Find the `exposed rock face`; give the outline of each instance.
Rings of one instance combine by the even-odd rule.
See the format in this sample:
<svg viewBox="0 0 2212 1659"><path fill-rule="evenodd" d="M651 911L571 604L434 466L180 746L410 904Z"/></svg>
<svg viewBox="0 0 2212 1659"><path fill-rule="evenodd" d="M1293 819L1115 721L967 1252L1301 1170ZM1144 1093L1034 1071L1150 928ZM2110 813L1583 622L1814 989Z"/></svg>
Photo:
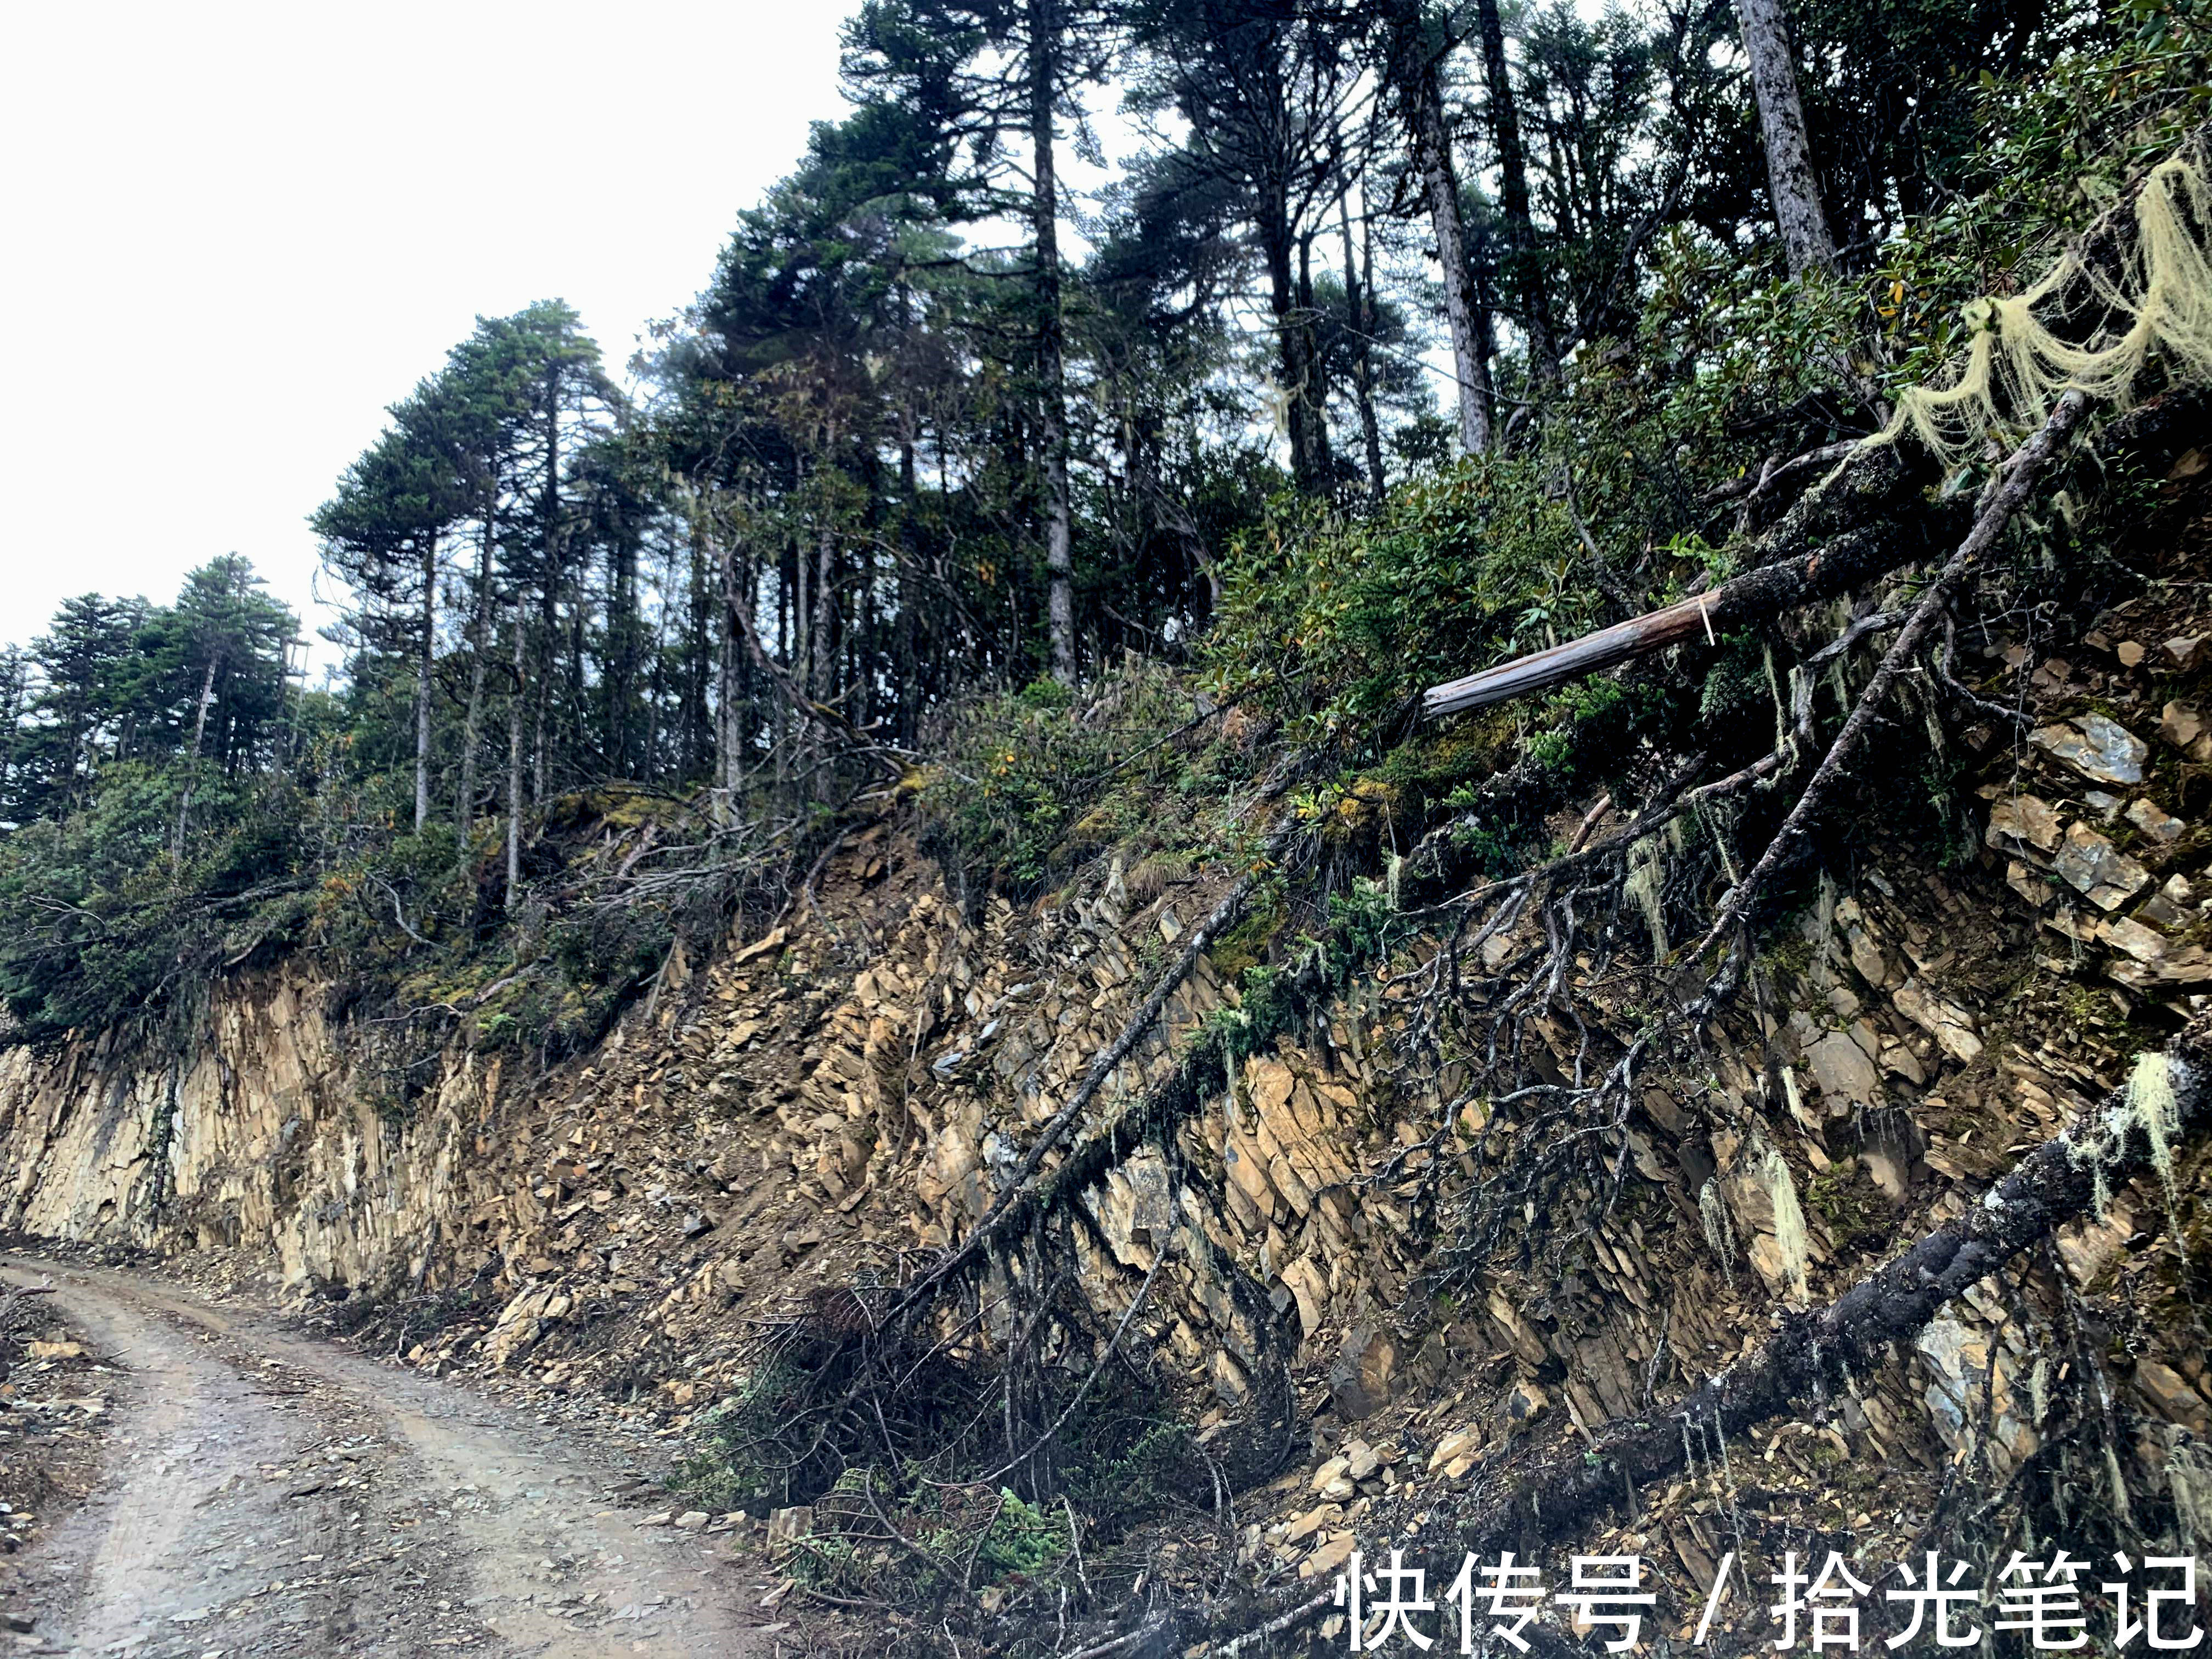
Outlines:
<svg viewBox="0 0 2212 1659"><path fill-rule="evenodd" d="M1907 1234L1963 1212L2018 1146L2057 1131L2101 1085L2117 1055L2042 1013L2020 986L2061 986L2076 1023L2129 995L2177 1011L2207 981L2205 840L2162 772L2126 800L2083 789L2078 759L2135 752L2078 719L2019 776L1988 787L1981 872L1869 863L1838 878L1775 960L1768 1002L1701 1032L1693 1067L1649 1073L1607 1145L1616 1192L1571 1191L1523 1212L1571 1237L1553 1279L1499 1255L1445 1295L1417 1274L1449 1212L1422 1207L1478 1169L1481 1139L1508 1117L1457 1061L1426 1079L1392 1049L1404 1018L1385 972L1356 977L1332 1007L1242 1062L1224 1089L1164 1125L1136 1110L1203 1020L1237 995L1203 959L1066 1143L1112 1141L1106 1169L1066 1219L1079 1294L1149 1347L1216 1425L1261 1396L1286 1356L1316 1462L1284 1476L1296 1514L1244 1547L1308 1578L1335 1571L1378 1495L1480 1479L1492 1461L1656 1409L1766 1329L1780 1309L1824 1297ZM1201 875L1141 905L1112 872L1024 908L994 898L964 913L907 839L886 825L858 839L823 872L824 916L716 951L589 1054L526 1085L459 1050L402 1123L372 1110L313 983L278 973L229 983L180 1068L112 1041L0 1054L0 1218L33 1233L260 1253L289 1281L473 1290L477 1306L408 1356L423 1367L477 1366L555 1393L622 1379L680 1427L738 1380L747 1316L960 1238L1006 1188L1023 1153L1146 994L1164 939L1207 912L1222 878ZM1968 1296L1820 1432L1850 1456L1931 1470L1969 1449L2014 1468L2046 1429L2011 1309ZM2154 1267L2128 1241L2158 1224L2155 1198L2120 1192L2109 1214L2061 1235L2059 1257L2084 1294ZM2168 1424L2200 1423L2212 1385L2202 1356L2155 1347L2127 1376L2130 1397ZM1708 1583L1722 1540L1691 1516L1665 1522L1675 1556ZM1579 1034L1540 1017L1523 1033L1562 1077L1578 1064ZM1814 1479L1790 1437L1767 1445L1765 1462ZM791 1510L782 1535L805 1537L808 1512Z"/></svg>
<svg viewBox="0 0 2212 1659"><path fill-rule="evenodd" d="M352 1285L416 1276L462 1188L452 1177L471 1148L462 1126L497 1087L497 1066L459 1054L402 1125L374 1109L325 1020L319 988L286 971L236 980L216 993L196 1050L170 1064L112 1036L46 1054L21 1046L0 1050L1 1223L34 1235L155 1245L246 1246L273 1254L288 1283L319 1279Z"/></svg>
<svg viewBox="0 0 2212 1659"><path fill-rule="evenodd" d="M1003 1188L1026 1139L1053 1115L1149 987L1138 952L1170 902L1202 911L1210 901L1182 892L1132 910L1107 893L1029 913L993 900L973 922L946 901L935 870L878 829L832 865L822 898L870 943L856 970L830 930L737 943L669 985L650 1024L635 1010L599 1050L519 1088L495 1060L455 1048L403 1118L380 1116L317 984L290 972L240 977L217 988L194 1047L176 1066L117 1039L0 1054L0 1222L36 1235L179 1249L234 1248L292 1286L470 1288L486 1312L416 1358L582 1380L562 1334L615 1311L703 1343L688 1376L665 1383L677 1404L708 1403L739 1362L741 1324L722 1317L733 1302L769 1303L902 1245L941 1246L968 1229ZM1232 1091L1180 1127L1173 1151L1139 1139L1083 1200L1097 1228L1077 1231L1086 1295L1117 1320L1148 1272L1173 1261L1137 1326L1232 1406L1248 1394L1263 1344L1252 1320L1267 1305L1321 1364L1356 1332L1344 1401L1356 1410L1387 1402L1407 1352L1391 1325L1409 1276L1407 1218L1354 1182L1402 1143L1364 1103L1364 1041L1349 1015L1313 1049L1287 1043L1245 1064ZM1205 962L1100 1097L1101 1123L1139 1097L1224 993ZM1239 1300L1237 1273L1263 1295Z"/></svg>
<svg viewBox="0 0 2212 1659"><path fill-rule="evenodd" d="M1389 1402L1398 1364L1397 1347L1386 1332L1370 1324L1351 1334L1329 1375L1333 1403L1341 1416L1352 1422L1370 1417Z"/></svg>
<svg viewBox="0 0 2212 1659"><path fill-rule="evenodd" d="M2041 1443L2032 1423L2037 1414L2027 1379L2031 1361L2016 1342L1992 1341L1989 1326L1946 1317L1933 1321L1918 1336L1915 1349L1929 1379L1923 1398L1940 1438L1957 1453L1971 1452L1986 1437L1990 1455L1999 1474L2007 1474ZM1992 1322L1998 1332L2005 1328L2001 1311ZM1983 1421L1983 1401L1989 1401L1989 1418Z"/></svg>

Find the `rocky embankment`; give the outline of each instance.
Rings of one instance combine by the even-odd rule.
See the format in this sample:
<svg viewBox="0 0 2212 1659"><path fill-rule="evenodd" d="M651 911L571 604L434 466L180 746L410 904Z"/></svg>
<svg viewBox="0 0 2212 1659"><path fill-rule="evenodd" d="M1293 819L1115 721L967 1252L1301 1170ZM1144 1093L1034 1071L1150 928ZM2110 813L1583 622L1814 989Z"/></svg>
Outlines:
<svg viewBox="0 0 2212 1659"><path fill-rule="evenodd" d="M2186 597L2100 616L2064 658L1995 642L1980 675L1993 712L1955 757L1972 851L1893 847L1871 836L1769 946L1759 999L1708 1030L1700 1068L1650 1078L1626 1134L1621 1196L1555 1274L1505 1251L1446 1297L1427 1293L1423 1176L1438 1159L1471 1174L1482 1108L1435 1133L1463 1073L1401 1067L1402 983L1370 971L1323 1018L1243 1063L1230 1090L1177 1123L1134 1126L1084 1206L1082 1291L1110 1322L1155 1278L1134 1328L1171 1363L1203 1431L1246 1413L1269 1358L1245 1285L1293 1333L1297 1462L1240 1510L1241 1531L1187 1544L1189 1572L1229 1549L1253 1580L1309 1578L1521 1457L1673 1399L1766 1335L1778 1312L1830 1297L1907 1238L1959 1212L2212 994L2212 757L2203 633ZM292 969L244 975L220 988L188 1053L148 1055L113 1038L0 1055L0 1158L8 1225L33 1237L114 1242L233 1263L313 1298L398 1298L397 1352L433 1373L466 1370L539 1395L614 1398L675 1437L745 1375L752 1325L813 1287L882 1274L961 1237L1227 883L1225 875L1105 859L1045 899L964 914L897 820L850 834L791 925L670 969L597 1053L523 1084L499 1057L459 1050L404 1120L375 1112L318 987ZM2059 1237L2056 1254L1966 1296L1883 1371L1737 1455L1736 1487L1686 1477L1620 1528L1687 1595L1728 1548L1760 1550L1810 1526L1874 1558L1909 1547L1954 1467L2002 1484L2052 1430L2056 1377L2093 1338L2122 1391L2131 1480L2184 1482L2211 1425L2212 1376L2187 1311L2186 1261L2205 1257L2205 1154L2191 1150ZM1091 1109L1092 1135L1128 1112L1197 1024L1237 994L1205 958ZM1529 1026L1565 1068L1579 1038L1560 1021ZM1534 944L1507 931L1485 946L1503 959Z"/></svg>

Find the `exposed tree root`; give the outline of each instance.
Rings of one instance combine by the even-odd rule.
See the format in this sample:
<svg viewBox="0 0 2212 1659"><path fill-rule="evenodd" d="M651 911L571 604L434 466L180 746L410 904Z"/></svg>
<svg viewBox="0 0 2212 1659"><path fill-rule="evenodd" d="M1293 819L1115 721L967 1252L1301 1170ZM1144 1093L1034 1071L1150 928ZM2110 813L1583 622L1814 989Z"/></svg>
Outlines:
<svg viewBox="0 0 2212 1659"><path fill-rule="evenodd" d="M1703 957L1749 916L1778 871L1786 863L1817 816L1829 805L1840 780L1869 734L1880 710L1926 637L1947 612L1952 597L1996 544L2015 512L2027 501L2050 464L2072 436L2088 410L2087 398L2077 391L2063 395L2041 428L2015 453L1965 540L1927 586L1786 819L1768 843L1755 866L1723 904L1694 956Z"/></svg>
<svg viewBox="0 0 2212 1659"><path fill-rule="evenodd" d="M1462 1108L1480 1095L1495 1108L1519 1105L1534 1118L1486 1131L1476 1157L1495 1176L1464 1196L1455 1256L1462 1272L1479 1271L1510 1216L1531 1205L1549 1214L1559 1188L1577 1167L1592 1176L1599 1206L1609 1204L1625 1169L1627 1118L1638 1079L1682 1034L1700 1030L1741 993L1753 955L1747 927L1820 815L1832 808L1887 702L1957 592L1996 546L2014 514L2032 497L2088 411L2084 396L2069 392L1990 482L1971 530L1923 592L1789 813L1746 874L1723 863L1732 885L1687 962L1714 963L1695 994L1668 992L1654 1016L1606 1062L1598 1030L1567 993L1568 969L1580 961L1585 979L1602 980L1620 951L1622 899L1635 896L1651 922L1654 964L1667 957L1655 868L1662 855L1655 832L1709 802L1793 771L1814 744L1808 675L1792 675L1792 729L1772 753L1712 782L1692 785L1701 763L1692 759L1656 790L1626 829L1533 872L1480 886L1449 902L1461 912L1436 956L1406 978L1420 980L1408 1049L1430 1058L1443 1053L1465 1008L1480 1008L1474 1042L1487 1057L1457 1097L1443 1103L1431 1135L1416 1149L1434 1154L1454 1132ZM1525 1023L1547 1013L1563 1015L1580 1035L1569 1076L1500 1077L1499 1061L1518 1060ZM1534 924L1542 935L1535 949L1510 948L1496 971L1463 979L1462 962ZM1801 667L1893 621L1881 617L1863 618ZM1443 1162L1431 1157L1429 1192ZM1481 925L1464 945L1461 939L1479 916ZM1403 1157L1382 1176L1395 1179Z"/></svg>
<svg viewBox="0 0 2212 1659"><path fill-rule="evenodd" d="M1966 1215L1927 1235L1820 1310L1788 1316L1778 1334L1653 1420L1620 1425L1595 1437L1591 1445L1483 1492L1450 1534L1454 1546L1479 1554L1508 1547L1526 1550L1566 1535L1637 1487L1676 1473L1686 1460L1686 1425L1727 1436L1795 1411L1804 1398L1878 1364L1895 1343L1915 1336L1944 1304L2068 1221L2093 1208L2100 1192L2154 1165L2170 1140L2212 1123L2212 1018L2201 1018L2163 1049L2139 1059L2135 1076L2072 1128L2032 1152ZM1211 1659L1228 1659L1326 1612L1334 1600L1324 1590L1210 1650Z"/></svg>
<svg viewBox="0 0 2212 1659"><path fill-rule="evenodd" d="M1465 885L1474 849L1444 827L1392 872L1400 908L1377 943L1336 927L1282 966L1269 992L1266 1030L1308 1018L1341 992L1346 956L1364 965L1419 931L1443 934L1395 982L1413 985L1407 1065L1435 1060L1447 1047L1469 1058L1504 1143L1477 1152L1490 1176L1473 1188L1518 1213L1580 1171L1596 1176L1595 1203L1606 1202L1626 1164L1625 1112L1638 1071L1711 1018L1744 983L1748 924L1808 822L1828 806L1875 717L2015 509L2029 498L2086 411L2069 398L1994 483L1959 549L1905 615L1863 616L1797 665L1786 698L1778 683L1776 749L1708 778L1709 756L1652 754L1607 805L1583 813L1564 855L1501 880ZM1010 1473L1041 1502L1057 1489L1060 1438L1116 1361L1145 1291L1110 1334L1060 1306L1079 1265L1070 1230L1097 1231L1083 1198L1142 1145L1173 1153L1175 1131L1229 1085L1243 1042L1212 1029L1189 1043L1159 1082L1086 1127L1115 1074L1155 1031L1169 1000L1252 902L1265 872L1290 859L1301 830L1292 823L1270 835L1257 867L1232 884L1040 1133L975 1226L905 1287L884 1286L842 1383L824 1375L808 1412L834 1440L879 1412L885 1389L902 1386L891 1354L991 1353L974 1401L980 1425L1003 1449L945 1473ZM1816 750L1809 671L1874 632L1903 630L1753 871L1735 878L1708 942L1729 941L1728 962L1693 994L1669 990L1658 1018L1632 1042L1612 1038L1577 986L1636 983L1645 1006L1665 950L1645 966L1627 890L1638 860L1672 823L1797 776ZM1785 1408L1838 1367L1854 1368L2036 1234L2083 1206L2095 1182L2082 1163L2074 1199L2027 1170L2040 1210L1970 1221L1933 1236L1817 1317L1802 1316L1765 1347L1698 1390L1680 1409L1725 1431ZM1200 1492L1210 1478L1217 1497L1276 1470L1293 1446L1297 1410L1285 1361L1295 1336L1249 1275L1218 1254L1205 1269L1228 1283L1237 1311L1227 1340L1257 1385L1249 1422L1186 1453ZM1665 1418L1602 1437L1595 1466L1583 1456L1488 1499L1468 1526L1470 1538L1561 1533L1683 1457L1680 1424ZM1917 493L1894 454L1844 470L1797 503L1773 533L1828 542L1799 561L1790 592L1802 596L1842 542L1869 549L1875 532L1840 525L1883 493L1899 503ZM1567 786L1561 770L1525 760L1481 788L1478 825L1553 811ZM2192 397L2185 411L2113 422L2111 434L2148 448L2190 440L2203 406ZM1327 1606L1322 1599L1288 1608L1222 1652L1249 1651ZM1547 1019L1570 1027L1562 1077L1522 1035ZM2173 1068L2192 1120L2204 1115L2194 1071L2203 1036ZM1158 1613L1141 1629L1096 1632L1109 1653L1151 1649ZM1038 1311L999 1332L990 1320L1018 1291ZM1464 1227L1461 1260L1476 1261L1497 1239ZM2143 1153L2132 1145L2090 1158L2111 1174ZM1438 1137L1449 1134L1464 1097L1440 1105ZM1431 1156L1425 1169L1438 1178L1456 1159ZM1471 1018L1485 1039L1445 1029Z"/></svg>
<svg viewBox="0 0 2212 1659"><path fill-rule="evenodd" d="M1154 1028L1168 1000L1194 970L1207 949L1241 919L1255 890L1304 830L1295 820L1271 833L1256 867L1243 875L1193 931L1184 946L1115 1037L1096 1057L1077 1088L1033 1140L1004 1188L963 1238L908 1286L892 1313L900 1317L921 1305L949 1281L981 1261L988 1246L1025 1222L1036 1212L1039 1175L1046 1158L1091 1107L1115 1072Z"/></svg>

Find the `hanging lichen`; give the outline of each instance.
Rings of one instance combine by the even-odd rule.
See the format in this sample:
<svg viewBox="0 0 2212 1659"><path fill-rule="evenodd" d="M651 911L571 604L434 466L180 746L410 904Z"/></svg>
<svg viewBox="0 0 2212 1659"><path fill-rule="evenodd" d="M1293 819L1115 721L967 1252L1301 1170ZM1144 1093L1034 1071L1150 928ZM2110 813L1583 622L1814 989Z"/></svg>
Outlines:
<svg viewBox="0 0 2212 1659"><path fill-rule="evenodd" d="M1698 1215L1705 1240L1722 1266L1724 1277L1733 1277L1737 1249L1732 1219L1726 1204L1719 1190L1717 1176L1706 1180L1700 1190L1698 1200Z"/></svg>
<svg viewBox="0 0 2212 1659"><path fill-rule="evenodd" d="M1909 431L1949 469L1970 459L1995 429L2039 425L2060 395L2075 390L2101 404L2126 404L2155 354L2177 377L2212 379L2212 258L2201 237L2212 222L2212 187L2194 154L2172 157L2151 171L2134 201L2134 242L2109 267L2083 258L2078 246L2069 250L2039 282L2017 295L1978 298L1963 309L1973 336L1960 372L1948 386L1914 387L1899 396L1891 421L1875 441L1889 442ZM2080 342L2056 331L2084 316L2112 320Z"/></svg>
<svg viewBox="0 0 2212 1659"><path fill-rule="evenodd" d="M2131 1123L2141 1128L2149 1144L2151 1161L2165 1189L2170 1216L2178 1197L2172 1140L2179 1129L2179 1108L2166 1055L2148 1050L2138 1056L2127 1085L2127 1109Z"/></svg>
<svg viewBox="0 0 2212 1659"><path fill-rule="evenodd" d="M2163 1465L2175 1510L2180 1553L2194 1557L2201 1541L2212 1540L2212 1450L2189 1436L2185 1431L2173 1430L2174 1437Z"/></svg>
<svg viewBox="0 0 2212 1659"><path fill-rule="evenodd" d="M1733 854L1731 815L1719 806L1709 807L1702 801L1694 809L1698 823L1713 846L1725 878L1732 888L1743 879L1743 874Z"/></svg>
<svg viewBox="0 0 2212 1659"><path fill-rule="evenodd" d="M1789 1167L1778 1152L1770 1146L1764 1150L1756 1173L1773 1207L1777 1248L1792 1295L1801 1298L1807 1295L1809 1239L1805 1219Z"/></svg>
<svg viewBox="0 0 2212 1659"><path fill-rule="evenodd" d="M1669 948L1664 911L1663 888L1665 866L1660 836L1655 833L1634 842L1629 850L1625 895L1642 912L1650 930L1654 962L1664 959Z"/></svg>
<svg viewBox="0 0 2212 1659"><path fill-rule="evenodd" d="M2180 1129L2180 1112L2169 1062L2163 1054L2150 1050L2139 1056L2127 1084L2127 1114L2132 1124L2141 1128L2149 1146L2151 1163L2160 1182L2169 1234L2177 1249L2186 1255L2185 1238L2180 1218L2179 1198L2172 1144Z"/></svg>

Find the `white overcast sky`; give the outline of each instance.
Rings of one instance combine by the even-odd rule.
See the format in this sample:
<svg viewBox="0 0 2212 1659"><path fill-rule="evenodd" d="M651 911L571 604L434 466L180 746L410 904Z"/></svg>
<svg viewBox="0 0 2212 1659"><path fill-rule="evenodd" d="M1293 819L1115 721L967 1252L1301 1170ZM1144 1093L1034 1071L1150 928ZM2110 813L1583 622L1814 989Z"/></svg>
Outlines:
<svg viewBox="0 0 2212 1659"><path fill-rule="evenodd" d="M558 296L576 306L618 373L641 330L702 289L735 215L798 159L810 122L842 112L836 81L838 26L857 0L447 0L341 5L15 0L0 11L0 315L12 330L16 390L0 407L0 641L27 641L64 596L92 590L170 599L184 569L228 550L246 554L313 627L316 548L304 521L399 399L483 315Z"/></svg>

